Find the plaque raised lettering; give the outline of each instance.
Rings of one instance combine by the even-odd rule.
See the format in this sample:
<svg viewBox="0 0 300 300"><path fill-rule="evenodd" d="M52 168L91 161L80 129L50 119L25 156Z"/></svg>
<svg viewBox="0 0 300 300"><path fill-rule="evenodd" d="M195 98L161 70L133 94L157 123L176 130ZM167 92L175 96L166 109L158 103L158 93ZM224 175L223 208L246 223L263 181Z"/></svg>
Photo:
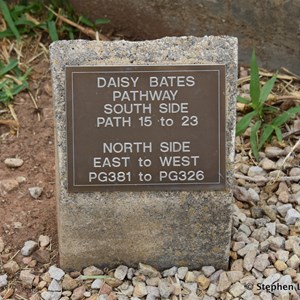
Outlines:
<svg viewBox="0 0 300 300"><path fill-rule="evenodd" d="M225 65L170 65L160 66L66 66L66 86L68 153L68 192L138 190L187 190L224 189L226 181L225 162Z"/></svg>

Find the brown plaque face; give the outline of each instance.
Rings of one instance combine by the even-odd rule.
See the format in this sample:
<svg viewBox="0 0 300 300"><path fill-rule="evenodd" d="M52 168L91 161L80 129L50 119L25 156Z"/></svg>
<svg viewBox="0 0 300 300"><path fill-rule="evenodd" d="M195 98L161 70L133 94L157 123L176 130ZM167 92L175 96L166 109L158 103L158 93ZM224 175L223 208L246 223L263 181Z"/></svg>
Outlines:
<svg viewBox="0 0 300 300"><path fill-rule="evenodd" d="M66 66L67 127L68 143L68 191L73 192L95 191L156 190L183 190L224 189L226 180L225 167L225 67L221 65L181 65L177 66Z"/></svg>

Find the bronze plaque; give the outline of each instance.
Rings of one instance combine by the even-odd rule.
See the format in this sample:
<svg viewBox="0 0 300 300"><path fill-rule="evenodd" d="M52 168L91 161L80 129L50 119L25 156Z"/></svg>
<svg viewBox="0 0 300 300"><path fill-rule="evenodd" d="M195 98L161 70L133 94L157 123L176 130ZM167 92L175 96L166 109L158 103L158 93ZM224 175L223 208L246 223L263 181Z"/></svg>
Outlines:
<svg viewBox="0 0 300 300"><path fill-rule="evenodd" d="M68 191L73 192L95 191L190 190L224 189L226 180L225 163L225 65L171 65L166 66L66 66L67 133L68 137Z"/></svg>

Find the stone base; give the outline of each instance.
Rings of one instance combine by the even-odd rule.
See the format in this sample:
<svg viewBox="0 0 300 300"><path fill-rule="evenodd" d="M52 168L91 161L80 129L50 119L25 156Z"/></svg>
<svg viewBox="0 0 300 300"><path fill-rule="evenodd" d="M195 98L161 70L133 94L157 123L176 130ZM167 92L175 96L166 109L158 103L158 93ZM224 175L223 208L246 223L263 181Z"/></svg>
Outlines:
<svg viewBox="0 0 300 300"><path fill-rule="evenodd" d="M151 192L115 193L103 193L98 195L82 194L80 201L68 201L61 199L59 207L59 229L60 263L63 268L73 268L78 269L84 266L93 265L108 266L113 268L121 264L136 267L138 262L147 263L159 269L164 269L174 266L187 266L193 269L206 265L212 265L218 268L227 269L228 265L231 225L231 193L223 192L208 192L204 193L192 192Z"/></svg>
<svg viewBox="0 0 300 300"><path fill-rule="evenodd" d="M120 264L136 267L139 262L147 263L159 269L164 269L174 266L187 266L194 270L206 265L212 265L218 268L227 269L228 265L231 228L231 207L232 195L231 190L232 166L234 154L235 108L237 69L237 39L229 37L206 37L202 38L182 37L180 38L166 38L154 41L134 42L121 41L115 42L61 41L53 43L50 47L56 124L57 172L57 191L60 259L61 267L68 269L78 269L90 265L106 266L113 268ZM227 112L226 125L227 179L228 183L226 191L207 191L153 192L67 193L67 144L65 98L65 65L72 65L183 64L209 64L226 64L226 108Z"/></svg>

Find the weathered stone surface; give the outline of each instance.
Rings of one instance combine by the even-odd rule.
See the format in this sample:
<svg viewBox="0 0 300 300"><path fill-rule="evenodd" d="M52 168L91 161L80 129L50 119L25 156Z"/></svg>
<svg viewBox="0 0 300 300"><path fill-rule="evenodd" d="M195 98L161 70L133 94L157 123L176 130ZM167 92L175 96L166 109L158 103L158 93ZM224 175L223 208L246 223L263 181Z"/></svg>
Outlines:
<svg viewBox="0 0 300 300"><path fill-rule="evenodd" d="M232 175L232 166L234 154L235 103L237 71L237 39L230 37L183 37L177 38L173 37L159 40L138 42L117 41L113 42L82 41L61 41L53 43L50 48L56 125L57 156L57 189L59 229L60 265L64 268L78 268L100 262L113 268L124 263L130 267L140 261L164 269L177 265L183 265L193 268L198 268L204 265L213 265L217 268L227 269L231 229ZM182 64L224 64L226 69L226 109L227 113L226 126L226 143L227 189L223 191L193 191L113 192L67 193L67 145L65 99L65 65L105 65L146 65L159 64L163 65Z"/></svg>

